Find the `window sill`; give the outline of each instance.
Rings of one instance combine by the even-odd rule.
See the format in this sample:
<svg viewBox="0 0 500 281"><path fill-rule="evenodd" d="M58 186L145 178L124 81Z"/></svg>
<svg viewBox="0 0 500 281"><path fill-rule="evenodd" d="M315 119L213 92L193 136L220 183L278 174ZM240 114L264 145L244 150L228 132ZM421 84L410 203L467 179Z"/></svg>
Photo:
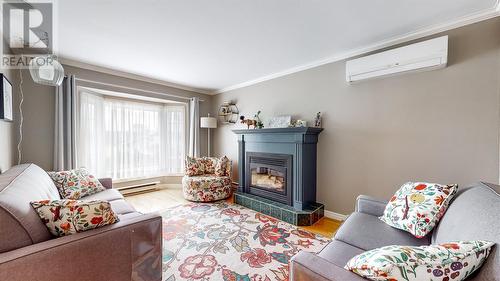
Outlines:
<svg viewBox="0 0 500 281"><path fill-rule="evenodd" d="M113 183L116 184L126 184L135 182L140 181L156 181L160 180L160 182L162 178L170 178L181 177L185 175L183 173L179 173L177 174L171 174L165 175L151 176L141 177L122 179L113 179Z"/></svg>

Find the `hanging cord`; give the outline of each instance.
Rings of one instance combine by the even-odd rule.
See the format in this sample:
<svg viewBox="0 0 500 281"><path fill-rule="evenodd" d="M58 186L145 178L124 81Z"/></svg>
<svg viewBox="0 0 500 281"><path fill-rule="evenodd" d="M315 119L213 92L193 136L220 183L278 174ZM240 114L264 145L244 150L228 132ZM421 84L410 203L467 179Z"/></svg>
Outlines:
<svg viewBox="0 0 500 281"><path fill-rule="evenodd" d="M22 68L19 68L20 80L19 86L20 94L19 113L20 113L19 134L19 140L17 145L18 155L18 165L21 164L22 158L22 152L23 130L23 125L24 119L22 107L24 100L24 95L22 85L23 85L23 81ZM43 39L39 39L38 41L33 44L35 45L42 41L45 42ZM45 39L48 40L48 34L49 33L45 32ZM47 50L47 54L50 55L50 54ZM23 55L21 55L21 57L26 57Z"/></svg>
<svg viewBox="0 0 500 281"><path fill-rule="evenodd" d="M24 119L23 114L22 107L24 100L24 95L22 86L23 82L22 68L19 69L20 77L20 85L19 83L20 96L19 111L20 115L19 134L19 141L17 146L18 154L18 165L21 164L22 156L22 151L23 131L23 123Z"/></svg>

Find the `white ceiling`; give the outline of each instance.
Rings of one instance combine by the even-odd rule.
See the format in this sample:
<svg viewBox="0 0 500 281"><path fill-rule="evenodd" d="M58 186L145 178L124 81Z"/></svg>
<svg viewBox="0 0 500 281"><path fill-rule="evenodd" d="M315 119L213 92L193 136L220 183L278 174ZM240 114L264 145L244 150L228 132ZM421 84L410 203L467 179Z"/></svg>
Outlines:
<svg viewBox="0 0 500 281"><path fill-rule="evenodd" d="M304 0L162 0L59 0L57 9L58 47L59 55L65 59L126 72L207 91L214 91L246 85L248 81L258 81L284 73L334 59L414 32L493 11L497 4L497 0Z"/></svg>

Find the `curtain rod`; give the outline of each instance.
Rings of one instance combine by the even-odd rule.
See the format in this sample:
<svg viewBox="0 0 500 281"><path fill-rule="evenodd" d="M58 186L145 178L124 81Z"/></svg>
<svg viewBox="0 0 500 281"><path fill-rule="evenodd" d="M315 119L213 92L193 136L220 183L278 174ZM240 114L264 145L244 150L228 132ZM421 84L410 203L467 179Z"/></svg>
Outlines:
<svg viewBox="0 0 500 281"><path fill-rule="evenodd" d="M130 90L147 93L155 94L159 95L172 97L186 100L190 100L191 98L183 96L176 95L159 92L146 90L142 89L124 86L109 83L101 82L90 80L78 78L76 78L76 81L86 82L96 84L114 87ZM204 102L206 100L200 99L199 100L200 102Z"/></svg>

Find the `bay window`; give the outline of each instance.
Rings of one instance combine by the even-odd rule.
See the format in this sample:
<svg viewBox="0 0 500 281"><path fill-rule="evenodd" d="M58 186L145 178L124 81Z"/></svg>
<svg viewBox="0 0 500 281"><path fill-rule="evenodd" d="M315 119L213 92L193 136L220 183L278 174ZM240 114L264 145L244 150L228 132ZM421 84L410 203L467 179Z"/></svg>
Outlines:
<svg viewBox="0 0 500 281"><path fill-rule="evenodd" d="M82 88L79 92L78 141L78 166L85 167L98 177L110 177L114 179L130 179L178 174L182 173L184 162L186 139L186 105L181 103L155 102L104 95L100 95Z"/></svg>

